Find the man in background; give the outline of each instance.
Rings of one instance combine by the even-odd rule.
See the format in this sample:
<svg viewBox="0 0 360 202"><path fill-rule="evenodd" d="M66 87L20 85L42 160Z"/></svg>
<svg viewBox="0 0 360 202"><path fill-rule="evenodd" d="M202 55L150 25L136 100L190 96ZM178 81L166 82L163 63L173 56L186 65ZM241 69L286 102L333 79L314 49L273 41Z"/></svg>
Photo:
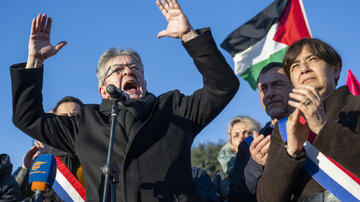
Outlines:
<svg viewBox="0 0 360 202"><path fill-rule="evenodd" d="M29 171L36 157L42 154L47 154L51 153L55 156L60 158L60 159L69 170L79 181L84 187L84 183L85 185L82 169L79 161L76 156L64 151L55 148L51 148L47 145L39 141L35 140L33 145L23 157L22 166L17 169L13 174L22 191L22 196L25 200L25 198L32 197L34 192L31 191L30 184L28 183ZM62 98L50 112L57 115L62 116L74 116L80 113L83 104L81 100L77 98L70 96L66 96ZM44 195L44 199L46 202L57 201L62 201L60 197L56 194L54 190L50 188Z"/></svg>
<svg viewBox="0 0 360 202"><path fill-rule="evenodd" d="M257 82L260 101L264 109L271 119L260 131L259 134L254 130L254 139L250 145L244 141L239 146L239 151L236 156L235 165L232 177L230 181L229 201L256 201L256 197L257 183L263 172L268 155L268 150L270 146L270 139L272 131L276 122L281 119L288 116L294 109L288 105L288 100L290 99L289 94L292 90L293 86L287 78L281 63L271 62L264 67L260 73Z"/></svg>

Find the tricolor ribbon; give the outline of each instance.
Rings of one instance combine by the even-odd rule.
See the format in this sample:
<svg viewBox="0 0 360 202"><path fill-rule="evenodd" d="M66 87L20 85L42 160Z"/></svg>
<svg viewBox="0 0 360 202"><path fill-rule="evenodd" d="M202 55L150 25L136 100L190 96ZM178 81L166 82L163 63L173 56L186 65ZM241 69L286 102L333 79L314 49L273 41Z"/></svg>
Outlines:
<svg viewBox="0 0 360 202"><path fill-rule="evenodd" d="M332 159L326 156L320 152L312 144L317 135L310 131L308 141L305 142L304 146L307 156L303 167L312 178L314 179L327 190L336 196L339 200L344 201L360 201L360 180L353 174L344 168ZM282 118L278 123L281 136L285 143L286 139L287 141L286 123L289 118Z"/></svg>
<svg viewBox="0 0 360 202"><path fill-rule="evenodd" d="M59 157L56 157L57 167L56 177L54 183L52 187L53 189L62 200L67 202L68 201L84 202L85 200L86 191L84 187L82 185L61 160Z"/></svg>

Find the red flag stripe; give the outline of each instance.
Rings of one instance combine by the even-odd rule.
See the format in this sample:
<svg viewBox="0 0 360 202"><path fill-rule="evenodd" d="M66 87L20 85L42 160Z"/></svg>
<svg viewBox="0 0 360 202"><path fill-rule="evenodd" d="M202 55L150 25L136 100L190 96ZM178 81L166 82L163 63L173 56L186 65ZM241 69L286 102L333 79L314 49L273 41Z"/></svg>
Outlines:
<svg viewBox="0 0 360 202"><path fill-rule="evenodd" d="M279 22L279 26L273 40L287 45L289 46L295 42L303 38L310 38L311 36L310 31L307 25L305 12L303 10L301 5L300 4L299 0L289 0L285 9Z"/></svg>
<svg viewBox="0 0 360 202"><path fill-rule="evenodd" d="M350 88L349 89L353 95L359 95L360 93L360 84L356 78L352 73L350 69L349 68L347 75L346 85Z"/></svg>
<svg viewBox="0 0 360 202"><path fill-rule="evenodd" d="M85 200L86 196L86 191L84 187L82 185L71 172L65 165L61 160L59 157L54 157L56 158L57 166L58 169L63 175L70 183L84 200Z"/></svg>

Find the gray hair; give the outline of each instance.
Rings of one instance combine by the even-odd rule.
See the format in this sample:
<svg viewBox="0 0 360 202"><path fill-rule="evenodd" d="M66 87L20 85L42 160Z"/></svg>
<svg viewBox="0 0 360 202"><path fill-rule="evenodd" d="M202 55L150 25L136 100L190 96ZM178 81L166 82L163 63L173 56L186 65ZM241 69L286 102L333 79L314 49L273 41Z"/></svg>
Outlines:
<svg viewBox="0 0 360 202"><path fill-rule="evenodd" d="M141 71L144 72L144 68L139 54L135 51L131 49L127 49L123 50L123 49L116 47L114 47L107 50L107 51L102 54L98 62L98 66L96 72L97 77L98 79L98 83L99 87L104 85L105 77L106 72L107 70L105 66L108 61L115 57L120 56L129 56L133 58L136 62L140 64Z"/></svg>
<svg viewBox="0 0 360 202"><path fill-rule="evenodd" d="M260 131L262 127L260 123L254 119L248 116L237 116L230 120L228 128L228 140L226 144L223 146L226 147L230 148L234 151L236 150L232 147L231 138L231 131L233 127L236 123L242 123L248 125L251 129L251 131L255 131L254 130L258 132Z"/></svg>

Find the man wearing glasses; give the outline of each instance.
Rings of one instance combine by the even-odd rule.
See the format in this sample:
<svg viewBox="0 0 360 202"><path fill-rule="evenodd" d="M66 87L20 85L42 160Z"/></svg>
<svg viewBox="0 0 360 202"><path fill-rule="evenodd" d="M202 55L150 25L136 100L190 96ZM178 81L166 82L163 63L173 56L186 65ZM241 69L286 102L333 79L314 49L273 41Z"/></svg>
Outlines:
<svg viewBox="0 0 360 202"><path fill-rule="evenodd" d="M185 96L177 90L171 91L157 97L147 91L142 62L138 54L131 50L110 49L101 56L98 65L97 72L100 95L103 99L101 105L85 105L78 116L68 117L45 114L42 108L42 79L43 63L45 59L56 54L67 42L61 42L55 46L50 45L50 39L51 18L47 19L46 15L40 16L33 20L29 45L29 55L27 64L18 64L11 67L11 73L13 92L14 124L30 136L52 146L77 155L81 163L86 181L86 201L99 201L102 197L104 178L100 171L106 160L110 129L111 101L106 90L107 85L112 84L129 95L131 99L128 104L121 106L117 120L112 161L116 163L120 170L119 182L116 186L116 201L202 201L196 190L192 179L190 157L191 145L196 135L219 114L236 93L239 83L233 72L217 48L209 29L194 30L179 6L176 0L157 1L158 7L168 22L167 29L162 31L158 34L159 38L165 36L181 39L184 47L192 58L203 77L204 87L196 91L191 96Z"/></svg>
<svg viewBox="0 0 360 202"><path fill-rule="evenodd" d="M109 100L109 95L107 94L106 87L107 85L112 84L121 90L127 93L130 97L135 99L140 98L144 98L146 91L146 82L144 76L144 68L140 57L136 51L128 49L126 51L119 48L111 48L104 53L100 58L98 64L97 73L99 89L99 92L102 97Z"/></svg>

